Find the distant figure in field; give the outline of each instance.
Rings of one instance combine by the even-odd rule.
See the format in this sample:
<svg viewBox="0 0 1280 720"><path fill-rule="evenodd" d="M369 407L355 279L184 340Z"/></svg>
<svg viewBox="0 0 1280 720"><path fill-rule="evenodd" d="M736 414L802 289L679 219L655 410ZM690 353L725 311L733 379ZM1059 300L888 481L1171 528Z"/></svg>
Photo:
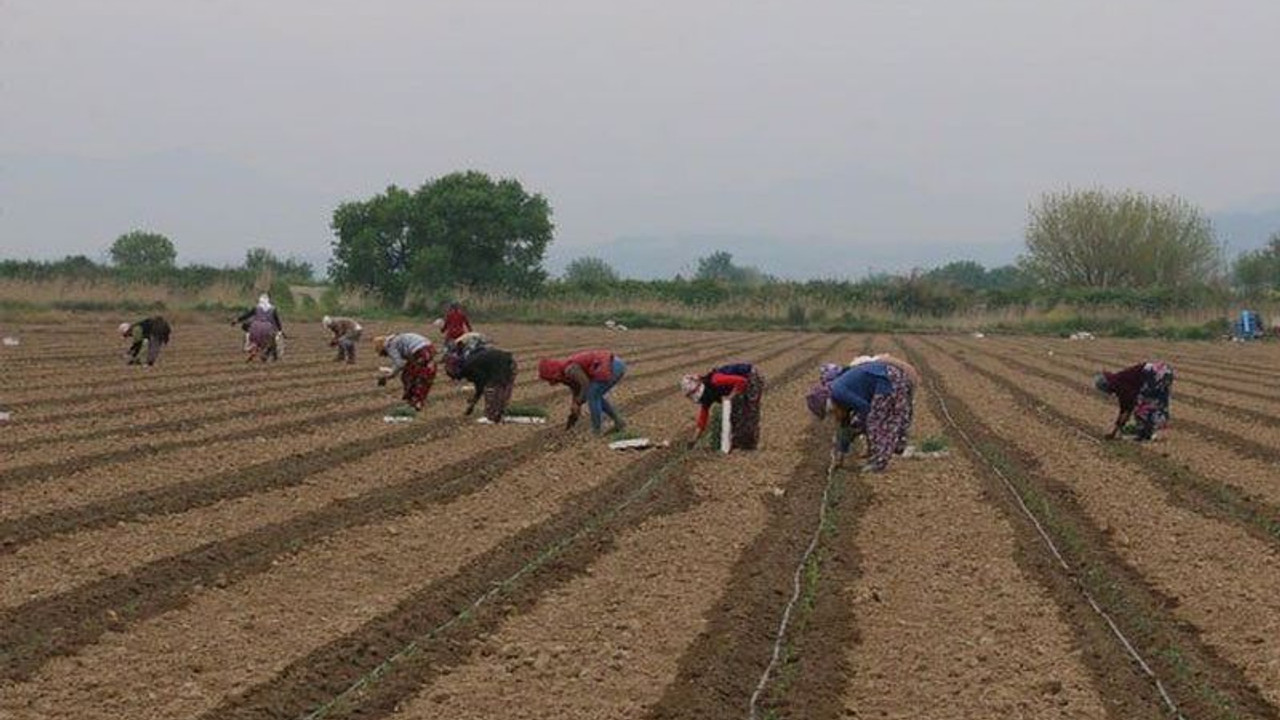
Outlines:
<svg viewBox="0 0 1280 720"><path fill-rule="evenodd" d="M514 356L509 352L493 347L482 347L459 357L455 365L447 365L446 369L451 378L470 381L474 386L474 393L467 405L465 414L470 415L481 396L485 399L485 417L493 423L501 422L511 399L518 369Z"/></svg>
<svg viewBox="0 0 1280 720"><path fill-rule="evenodd" d="M815 386L807 400L810 411L822 419L830 410L837 424L832 455L833 464L840 465L850 449L855 427L861 426L865 432L870 458L861 470L881 473L887 468L892 455L904 452L913 415L911 407L917 373L909 364L895 358L862 357L855 360L855 364L837 373L828 385Z"/></svg>
<svg viewBox="0 0 1280 720"><path fill-rule="evenodd" d="M281 355L280 342L283 338L283 328L276 308L271 302L268 294L264 293L259 296L257 305L238 316L231 324L239 324L246 334L244 351L248 354L247 361L257 360L279 360Z"/></svg>
<svg viewBox="0 0 1280 720"><path fill-rule="evenodd" d="M450 302L445 315L440 325L445 347L450 348L464 335L474 330L466 313L458 302Z"/></svg>
<svg viewBox="0 0 1280 720"><path fill-rule="evenodd" d="M1121 432L1132 416L1137 426L1135 440L1148 441L1154 438L1156 431L1166 426L1169 420L1170 397L1174 374L1172 367L1161 361L1151 361L1137 364L1113 373L1104 371L1094 376L1094 384L1098 391L1118 397L1119 412L1112 429L1105 437L1114 440Z"/></svg>
<svg viewBox="0 0 1280 720"><path fill-rule="evenodd" d="M378 386L385 386L389 380L398 376L402 382L404 400L416 410L422 411L436 375L436 366L434 360L434 347L429 339L415 333L398 333L374 338L373 344L377 355L389 358L393 365L389 368L383 368L378 381Z"/></svg>
<svg viewBox="0 0 1280 720"><path fill-rule="evenodd" d="M761 400L765 387L765 378L756 367L748 363L735 363L716 367L703 375L685 375L681 381L681 388L684 395L700 406L693 435L689 442L690 446L694 445L706 431L711 408L725 398L731 398L731 441L733 449L757 449L759 441Z"/></svg>
<svg viewBox="0 0 1280 720"><path fill-rule="evenodd" d="M338 351L334 361L339 362L345 361L349 364L355 364L356 346L361 337L362 327L358 322L351 318L343 317L331 317L326 315L322 320L323 326L333 334L329 343L330 347L337 347Z"/></svg>
<svg viewBox="0 0 1280 720"><path fill-rule="evenodd" d="M609 350L589 350L576 353L563 360L544 359L539 362L539 377L550 384L564 384L571 390L569 415L566 424L566 429L572 428L580 418L581 408L584 403L589 407L593 432L600 434L602 430L602 415L607 415L613 422L613 432L622 431L626 425L606 396L625 374L626 364Z"/></svg>
<svg viewBox="0 0 1280 720"><path fill-rule="evenodd" d="M168 344L171 334L171 328L168 322L161 316L152 316L134 323L121 323L118 328L122 337L130 339L132 343L128 351L128 364L132 365L141 364L140 353L144 343L147 347L146 365L151 366L155 364L163 347Z"/></svg>

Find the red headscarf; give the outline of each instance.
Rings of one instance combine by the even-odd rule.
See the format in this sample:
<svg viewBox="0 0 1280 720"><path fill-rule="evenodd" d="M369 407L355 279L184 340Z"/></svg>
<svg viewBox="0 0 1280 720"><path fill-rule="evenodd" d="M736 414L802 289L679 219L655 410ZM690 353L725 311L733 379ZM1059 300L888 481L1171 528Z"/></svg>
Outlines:
<svg viewBox="0 0 1280 720"><path fill-rule="evenodd" d="M550 359L541 359L538 366L539 377L545 381L553 384L564 381L564 371L567 363L563 361Z"/></svg>

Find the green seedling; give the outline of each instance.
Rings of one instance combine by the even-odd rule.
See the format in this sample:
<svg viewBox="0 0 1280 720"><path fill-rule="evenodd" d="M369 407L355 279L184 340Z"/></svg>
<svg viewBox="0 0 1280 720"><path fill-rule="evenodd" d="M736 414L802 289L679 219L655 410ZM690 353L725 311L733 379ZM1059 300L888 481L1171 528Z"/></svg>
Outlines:
<svg viewBox="0 0 1280 720"><path fill-rule="evenodd" d="M395 406L394 406L387 411L386 415L392 417L414 417L418 414L413 408L406 404L400 404Z"/></svg>
<svg viewBox="0 0 1280 720"><path fill-rule="evenodd" d="M919 447L920 451L925 453L938 452L948 449L949 445L948 439L943 435L932 435L922 440Z"/></svg>

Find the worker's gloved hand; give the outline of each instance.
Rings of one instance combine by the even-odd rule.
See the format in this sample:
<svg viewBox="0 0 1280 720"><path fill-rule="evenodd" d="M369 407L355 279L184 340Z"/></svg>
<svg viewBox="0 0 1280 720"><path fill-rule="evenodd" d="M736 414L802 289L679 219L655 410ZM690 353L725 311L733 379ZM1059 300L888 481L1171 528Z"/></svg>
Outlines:
<svg viewBox="0 0 1280 720"><path fill-rule="evenodd" d="M377 385L384 388L387 383L388 378L384 375L377 378Z"/></svg>
<svg viewBox="0 0 1280 720"><path fill-rule="evenodd" d="M473 413L476 403L474 402L469 402L466 407L464 415L469 416Z"/></svg>
<svg viewBox="0 0 1280 720"><path fill-rule="evenodd" d="M569 414L565 427L566 430L572 429L576 424L580 417L580 412L574 411Z"/></svg>

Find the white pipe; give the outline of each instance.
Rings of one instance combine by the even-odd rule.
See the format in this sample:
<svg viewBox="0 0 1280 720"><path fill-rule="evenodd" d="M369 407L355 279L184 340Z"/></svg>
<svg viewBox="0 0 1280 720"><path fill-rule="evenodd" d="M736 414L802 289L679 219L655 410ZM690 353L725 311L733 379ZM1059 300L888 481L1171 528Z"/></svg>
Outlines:
<svg viewBox="0 0 1280 720"><path fill-rule="evenodd" d="M720 445L722 453L727 454L731 451L732 442L731 439L732 434L731 421L731 399L726 397L721 400L721 432Z"/></svg>

